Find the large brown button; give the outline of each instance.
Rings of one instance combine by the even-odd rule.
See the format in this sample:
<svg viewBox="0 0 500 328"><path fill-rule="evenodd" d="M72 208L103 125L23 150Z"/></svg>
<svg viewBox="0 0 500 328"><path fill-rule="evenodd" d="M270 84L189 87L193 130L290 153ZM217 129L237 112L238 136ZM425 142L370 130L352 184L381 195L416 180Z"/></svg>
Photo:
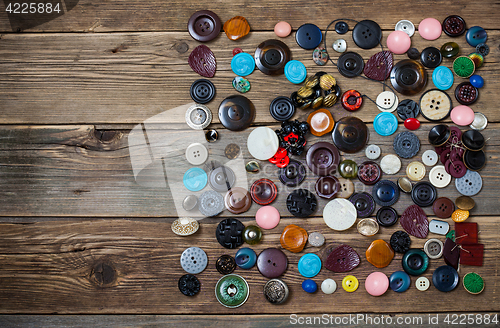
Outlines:
<svg viewBox="0 0 500 328"><path fill-rule="evenodd" d="M426 85L427 81L427 74L422 64L410 59L406 59L408 60L403 60L397 63L393 68L390 75L392 86L399 92L404 95L408 95L408 96L416 94L423 90Z"/></svg>
<svg viewBox="0 0 500 328"><path fill-rule="evenodd" d="M352 116L348 116L339 120L336 124L334 130L332 134L333 141L337 148L347 153L354 153L359 151L366 145L369 136L367 126L363 121L356 117Z"/></svg>
<svg viewBox="0 0 500 328"><path fill-rule="evenodd" d="M278 277L283 274L286 270L288 264L286 255L280 250L275 248L269 248L262 251L259 255L257 261L257 267L260 273L264 276L268 278L274 278Z"/></svg>
<svg viewBox="0 0 500 328"><path fill-rule="evenodd" d="M333 176L326 176L324 177L320 177L317 181L315 187L316 192L320 197L324 198L329 199L336 195L340 188L340 184L337 178Z"/></svg>
<svg viewBox="0 0 500 328"><path fill-rule="evenodd" d="M249 192L243 188L239 187L234 187L227 192L225 196L225 206L231 213L238 214L245 212L251 207L252 199Z"/></svg>
<svg viewBox="0 0 500 328"><path fill-rule="evenodd" d="M247 35L250 31L250 26L248 22L244 17L240 16L235 16L229 20L224 23L223 28L227 36L231 40L237 40Z"/></svg>
<svg viewBox="0 0 500 328"><path fill-rule="evenodd" d="M263 178L255 181L252 185L250 190L251 196L254 202L260 205L267 205L273 202L277 195L277 188L273 181Z"/></svg>
<svg viewBox="0 0 500 328"><path fill-rule="evenodd" d="M340 155L337 148L333 144L326 142L318 142L310 147L307 153L306 158L306 162L311 171L319 176L323 176L332 175L335 171L340 159Z"/></svg>
<svg viewBox="0 0 500 328"><path fill-rule="evenodd" d="M306 230L296 225L291 224L286 227L285 228L281 235L280 240L282 247L290 251L290 252L297 253L302 251L306 244L308 239L308 235Z"/></svg>
<svg viewBox="0 0 500 328"><path fill-rule="evenodd" d="M219 119L224 126L228 129L234 131L239 131L244 129L250 126L254 120L256 111L253 103L247 98L241 95L234 95L228 97L222 101L219 107Z"/></svg>
<svg viewBox="0 0 500 328"><path fill-rule="evenodd" d="M434 213L437 217L445 219L451 217L452 214L455 208L454 204L453 203L449 198L445 197L440 197L435 200L432 206L433 211Z"/></svg>
<svg viewBox="0 0 500 328"><path fill-rule="evenodd" d="M290 50L286 44L278 40L273 39L269 39L261 43L257 48L254 56L256 65L262 73L269 75L276 75L284 73L284 68L286 64L291 58L291 54Z"/></svg>
<svg viewBox="0 0 500 328"><path fill-rule="evenodd" d="M213 39L220 33L221 27L221 22L218 16L214 12L207 10L203 10L194 13L190 18L188 22L188 30L191 36L196 40L201 42L205 42L209 41Z"/></svg>

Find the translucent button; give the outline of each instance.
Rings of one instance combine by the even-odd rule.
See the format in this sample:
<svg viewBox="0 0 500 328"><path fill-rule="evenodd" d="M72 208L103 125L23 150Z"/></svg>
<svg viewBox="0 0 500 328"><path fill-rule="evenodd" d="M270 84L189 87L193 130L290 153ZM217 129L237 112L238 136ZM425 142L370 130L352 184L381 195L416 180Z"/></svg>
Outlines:
<svg viewBox="0 0 500 328"><path fill-rule="evenodd" d="M373 160L378 158L381 154L381 150L379 146L373 144L371 145L370 145L366 148L365 153L366 157Z"/></svg>
<svg viewBox="0 0 500 328"><path fill-rule="evenodd" d="M347 44L345 40L343 39L339 39L333 42L332 48L337 52L341 53L345 52L347 48Z"/></svg>
<svg viewBox="0 0 500 328"><path fill-rule="evenodd" d="M418 181L422 180L425 176L426 172L425 166L420 162L413 162L409 163L406 169L406 173L409 178L414 181Z"/></svg>

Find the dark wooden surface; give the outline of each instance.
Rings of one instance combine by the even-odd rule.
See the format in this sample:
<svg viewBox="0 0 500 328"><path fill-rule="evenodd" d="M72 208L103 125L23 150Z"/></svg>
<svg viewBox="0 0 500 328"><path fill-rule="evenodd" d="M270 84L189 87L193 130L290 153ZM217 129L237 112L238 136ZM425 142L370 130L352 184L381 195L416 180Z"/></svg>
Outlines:
<svg viewBox="0 0 500 328"><path fill-rule="evenodd" d="M84 0L63 16L20 33L13 33L1 3L0 25L0 314L31 314L26 316L0 316L0 327L92 326L106 319L107 326L219 326L237 320L247 327L290 326L290 315L364 313L379 315L426 317L430 313L471 312L500 311L498 275L500 205L499 198L500 83L500 4L494 1L417 1L338 1L334 3L289 1L271 3L239 1L230 3L165 2L119 1L95 2ZM334 295L307 294L300 289L302 279L297 269L298 260L303 253L323 251L308 245L299 255L288 252L289 266L283 278L291 289L290 299L281 306L269 306L261 291L266 280L256 269L235 271L249 281L251 298L238 309L226 309L215 300L214 287L220 276L213 265L219 255L237 253L223 248L214 239L215 228L222 217L234 217L225 210L219 217L200 220L201 230L191 237L178 237L169 227L177 215L171 190L145 188L135 182L129 154L129 133L134 126L155 115L190 102L189 87L199 76L188 67L187 59L192 49L199 44L188 35L186 25L190 15L200 9L212 9L225 21L238 14L247 17L252 29L249 35L236 42L228 40L223 32L208 44L217 57L217 74L212 80L217 88L216 98L207 105L215 115L211 127L219 129L221 140L210 146L210 158L221 159L226 144L233 142L242 145L242 163L251 158L244 144L251 129L236 133L223 129L216 115L219 102L233 93L230 63L233 48L238 47L252 54L259 43L275 36L272 30L278 20L287 20L295 29L304 23L315 22L323 31L332 19L373 19L381 25L385 39L399 19L409 19L417 26L422 19L431 16L441 21L450 14L460 14L470 26L479 25L487 29L490 52L478 72L486 81L478 101L472 108L485 114L490 122L484 134L487 138L487 165L481 172L484 189L474 198L477 205L468 220L479 223L481 243L485 244L485 258L483 267L461 266L460 276L473 271L482 275L486 283L485 291L477 296L470 295L460 286L451 293L442 293L432 287L425 293L413 287L402 295L390 291L378 299L368 295L364 288L364 279L376 269L366 261L365 251L372 240L389 238L400 227L382 228L375 237L363 237L353 228L341 233L332 231L324 224L321 214L326 201L320 199L318 212L306 220L290 217L284 203L286 196L269 162L261 162L264 173L247 176L248 183L265 176L274 180L282 191L274 203L283 217L277 228L265 232L263 242L253 248L258 252L268 247L279 247L279 237L286 224L298 224L310 232L321 231L330 243L348 243L361 255L361 265L352 272L360 281L360 289L352 294L339 289ZM281 94L287 96L298 89L282 76L270 77L257 70L248 77L253 87L247 95L257 107L256 125L277 127L268 110L270 101ZM193 298L184 297L177 291L177 279L184 273L179 262L180 253L189 246L199 246L207 252L210 265L198 276L202 284L201 292ZM293 58L304 62L310 74L323 70L333 74L343 90L356 89L374 99L382 90L380 85L360 78L346 79L330 63L323 67L316 66L311 59L311 52L297 47L293 34L283 40L291 49ZM355 114L367 122L370 130L370 142L381 146L383 155L393 153L392 137L381 137L374 132L371 122L380 111L366 98L362 109ZM421 50L427 46L440 47L444 42L457 41L464 55L472 51L463 38L453 39L443 35L436 41L424 41L417 32L412 38L412 45ZM416 133L422 141L421 151L414 159L402 161L402 169L396 176L385 176L394 181L405 174L406 165L431 147L425 138L433 124L423 119L422 126ZM170 120L177 128L154 132L165 137L188 136L182 127L184 115L171 115ZM32 314L164 314L168 316L47 316L37 317ZM350 50L359 52L366 59L380 49L362 50L354 46L350 32L344 36ZM254 203L249 211L237 217L246 225L254 223L254 215L259 207ZM388 275L401 268L401 255L397 255L389 266L380 270ZM111 266L113 274L103 281L94 274L103 265ZM315 279L318 283L330 276L340 284L344 275L323 271ZM454 200L458 195L453 183L437 192ZM403 194L395 207L400 214L412 201ZM330 110L336 120L349 114L337 104ZM445 262L434 259L424 276L431 278L433 270ZM364 152L342 156L360 162L366 160ZM316 178L310 173L303 185L310 190ZM327 34L328 46L339 36L330 30ZM328 135L320 138L307 138L310 145L318 140L332 141ZM309 111L297 111L295 118L304 120ZM421 248L426 240L413 239L413 247ZM433 87L429 69L427 90ZM401 99L419 99L420 94L411 97L397 96ZM426 213L433 219L431 208L425 208ZM457 78L449 93L462 80ZM403 59L405 55L396 55L395 61ZM444 65L451 67L451 61L444 60ZM339 56L329 51L335 61ZM397 132L406 130L401 124ZM181 159L182 152L172 158Z"/></svg>

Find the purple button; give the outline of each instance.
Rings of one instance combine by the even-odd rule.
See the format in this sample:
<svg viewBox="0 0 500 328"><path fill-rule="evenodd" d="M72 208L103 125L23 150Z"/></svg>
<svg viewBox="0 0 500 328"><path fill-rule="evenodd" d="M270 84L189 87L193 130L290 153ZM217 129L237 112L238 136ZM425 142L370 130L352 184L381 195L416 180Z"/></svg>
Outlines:
<svg viewBox="0 0 500 328"><path fill-rule="evenodd" d="M283 274L286 270L288 261L286 256L281 250L274 248L269 248L262 251L259 255L257 261L257 267L260 273L264 276L268 278L274 278L278 277Z"/></svg>
<svg viewBox="0 0 500 328"><path fill-rule="evenodd" d="M459 161L455 161L447 160L445 164L445 170L451 175L456 178L460 178L464 176L467 172L467 168L463 162Z"/></svg>

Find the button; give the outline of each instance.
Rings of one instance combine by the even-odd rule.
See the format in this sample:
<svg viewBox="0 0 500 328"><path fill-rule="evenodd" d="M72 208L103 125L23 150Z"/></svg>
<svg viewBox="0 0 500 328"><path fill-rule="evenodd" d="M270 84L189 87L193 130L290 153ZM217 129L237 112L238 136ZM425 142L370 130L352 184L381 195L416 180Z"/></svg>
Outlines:
<svg viewBox="0 0 500 328"><path fill-rule="evenodd" d="M366 148L365 153L366 157L372 160L373 160L377 159L380 155L381 154L381 150L379 146L373 144L371 145L370 145Z"/></svg>
<svg viewBox="0 0 500 328"><path fill-rule="evenodd" d="M427 166L433 166L437 164L439 158L437 154L434 150L426 150L422 155L422 162Z"/></svg>
<svg viewBox="0 0 500 328"><path fill-rule="evenodd" d="M417 130L420 126L420 121L414 118L409 118L404 121L404 126L409 130Z"/></svg>
<svg viewBox="0 0 500 328"><path fill-rule="evenodd" d="M342 178L338 178L340 188L336 195L337 198L344 198L344 199L348 198L353 194L354 190L354 183L349 179Z"/></svg>
<svg viewBox="0 0 500 328"><path fill-rule="evenodd" d="M249 248L242 248L237 251L237 252L235 256L235 261L238 266L239 267L243 269L251 269L255 264L257 260L257 256L255 252L255 251Z"/></svg>
<svg viewBox="0 0 500 328"><path fill-rule="evenodd" d="M295 38L297 43L301 48L309 50L318 47L322 40L322 33L318 26L311 24L304 24L298 28L296 32Z"/></svg>
<svg viewBox="0 0 500 328"><path fill-rule="evenodd" d="M278 75L284 73L285 66L287 62L291 59L291 54L290 50L286 44L278 40L270 39L260 43L255 52L254 56L256 65L259 70L263 73L267 75Z"/></svg>
<svg viewBox="0 0 500 328"><path fill-rule="evenodd" d="M222 26L221 22L219 18L214 12L206 10L202 10L194 13L190 18L188 22L188 31L192 38L198 41L202 42L206 42L214 39L220 32Z"/></svg>
<svg viewBox="0 0 500 328"><path fill-rule="evenodd" d="M321 260L318 255L311 253L309 253L304 255L299 259L298 266L298 270L301 275L307 278L311 278L315 276L320 272L322 265Z"/></svg>
<svg viewBox="0 0 500 328"><path fill-rule="evenodd" d="M214 169L210 172L209 183L212 189L218 192L226 192L232 188L236 180L234 172L229 167L221 166Z"/></svg>
<svg viewBox="0 0 500 328"><path fill-rule="evenodd" d="M357 225L357 229L360 234L364 236L372 236L376 234L379 230L379 224L373 219L369 218L365 218L365 219L360 220Z"/></svg>
<svg viewBox="0 0 500 328"><path fill-rule="evenodd" d="M339 166L339 171L340 175L344 178L352 179L357 177L358 169L357 164L352 160L347 159L342 161Z"/></svg>
<svg viewBox="0 0 500 328"><path fill-rule="evenodd" d="M193 274L197 274L201 272L206 268L208 261L207 255L201 248L197 247L190 247L183 251L181 255L180 262L183 269L188 273Z"/></svg>
<svg viewBox="0 0 500 328"><path fill-rule="evenodd" d="M290 24L284 21L280 21L275 25L274 30L275 34L279 37L284 38L288 36L291 32L292 28Z"/></svg>
<svg viewBox="0 0 500 328"><path fill-rule="evenodd" d="M412 182L406 177L399 177L397 181L398 186L402 192L409 193L412 191L413 187Z"/></svg>
<svg viewBox="0 0 500 328"><path fill-rule="evenodd" d="M317 290L317 283L310 279L307 279L302 282L302 289L308 293L315 293Z"/></svg>
<svg viewBox="0 0 500 328"><path fill-rule="evenodd" d="M432 233L443 235L445 235L448 233L449 229L449 225L447 222L439 220L431 220L431 221L429 224L429 231Z"/></svg>
<svg viewBox="0 0 500 328"><path fill-rule="evenodd" d="M358 110L361 106L363 102L363 99L361 95L358 91L354 90L348 90L342 95L341 102L343 108L349 111L354 111Z"/></svg>
<svg viewBox="0 0 500 328"><path fill-rule="evenodd" d="M458 284L459 280L459 276L457 272L453 267L446 265L438 267L434 272L432 279L433 285L439 290L443 292L448 292L456 288Z"/></svg>
<svg viewBox="0 0 500 328"><path fill-rule="evenodd" d="M466 220L469 216L469 211L461 210L462 209L458 209L454 211L451 216L453 221L458 222L462 222Z"/></svg>
<svg viewBox="0 0 500 328"><path fill-rule="evenodd" d="M198 204L198 209L203 216L209 217L214 216L222 212L225 208L224 199L218 192L211 190L205 192L199 197Z"/></svg>
<svg viewBox="0 0 500 328"><path fill-rule="evenodd" d="M371 79L379 81L384 81L389 78L391 71L393 67L393 62L394 62L392 53L389 51L383 51L375 54L370 57L365 66L363 70L364 75Z"/></svg>
<svg viewBox="0 0 500 328"><path fill-rule="evenodd" d="M232 54L234 56L238 54L243 52L244 51L240 48L238 47L233 49Z"/></svg>
<svg viewBox="0 0 500 328"><path fill-rule="evenodd" d="M487 39L487 33L484 28L478 26L474 26L469 28L466 34L466 40L471 47L475 47L481 43L485 43Z"/></svg>
<svg viewBox="0 0 500 328"><path fill-rule="evenodd" d="M234 73L239 76L246 76L252 73L255 68L255 61L253 57L249 54L244 52L236 55L232 58L231 63L231 68Z"/></svg>
<svg viewBox="0 0 500 328"><path fill-rule="evenodd" d="M397 107L397 113L398 115L403 121L408 119L409 118L415 118L419 115L420 111L420 108L418 104L414 101L410 99L405 99L400 102Z"/></svg>
<svg viewBox="0 0 500 328"><path fill-rule="evenodd" d="M408 58L414 60L418 60L420 57L420 51L418 49L414 48L410 48L407 52L407 54Z"/></svg>
<svg viewBox="0 0 500 328"><path fill-rule="evenodd" d="M268 278L275 278L280 276L286 271L287 267L287 258L285 254L281 250L274 248L269 248L262 251L259 255L257 261L257 267L260 273L264 276Z"/></svg>
<svg viewBox="0 0 500 328"><path fill-rule="evenodd" d="M472 129L480 131L485 129L488 123L488 121L485 115L481 113L477 112L476 112L474 116L474 120L469 127Z"/></svg>
<svg viewBox="0 0 500 328"><path fill-rule="evenodd" d="M454 42L447 42L441 46L440 51L443 57L448 58L452 58L458 55L460 48L458 44Z"/></svg>
<svg viewBox="0 0 500 328"><path fill-rule="evenodd" d="M329 199L335 196L341 187L337 178L332 176L327 176L325 177L319 177L315 185L315 189L318 196L324 198Z"/></svg>
<svg viewBox="0 0 500 328"><path fill-rule="evenodd" d="M407 20L401 20L396 23L395 28L396 31L402 31L406 33L409 37L412 37L415 31L415 29L414 25L411 21Z"/></svg>
<svg viewBox="0 0 500 328"><path fill-rule="evenodd" d="M254 225L249 225L244 229L243 234L243 240L248 244L253 245L257 244L261 241L262 237L262 232L260 228Z"/></svg>
<svg viewBox="0 0 500 328"><path fill-rule="evenodd" d="M455 207L452 201L448 198L444 197L440 197L435 200L432 207L433 211L436 216L440 218L445 219L449 218L453 212L455 208Z"/></svg>
<svg viewBox="0 0 500 328"><path fill-rule="evenodd" d="M321 136L327 133L332 131L335 123L333 118L329 110L321 108L309 114L307 121L309 125L311 134L317 136Z"/></svg>
<svg viewBox="0 0 500 328"><path fill-rule="evenodd" d="M247 141L247 147L250 154L255 158L259 160L267 160L275 155L279 147L279 141L278 137L275 132L271 129L267 127L256 127L249 135Z"/></svg>
<svg viewBox="0 0 500 328"><path fill-rule="evenodd" d="M374 272L369 275L368 276L365 281L365 288L368 293L373 296L380 296L384 294L387 290L389 287L389 280L387 276L383 273L381 272Z"/></svg>
<svg viewBox="0 0 500 328"><path fill-rule="evenodd" d="M377 163L369 161L367 161L363 163L358 167L358 179L363 183L367 185L371 185L374 184L379 181L382 173L382 171L380 167Z"/></svg>
<svg viewBox="0 0 500 328"><path fill-rule="evenodd" d="M330 244L326 250L325 254L327 254L325 262L325 268L334 272L347 272L351 271L355 268L360 264L360 258L356 251L351 247L347 245L343 245L336 247L333 250L334 245ZM330 252L328 255L328 250Z"/></svg>
<svg viewBox="0 0 500 328"><path fill-rule="evenodd" d="M185 187L189 190L194 192L202 190L206 185L207 183L208 178L206 172L200 168L189 168L185 173L183 177L183 182Z"/></svg>
<svg viewBox="0 0 500 328"><path fill-rule="evenodd" d="M434 69L434 70L432 74L432 78L433 82L436 87L437 88L441 90L448 90L453 84L454 80L453 73L448 67L444 66L439 66Z"/></svg>
<svg viewBox="0 0 500 328"><path fill-rule="evenodd" d="M474 68L476 69L481 68L484 62L484 58L481 54L477 53L472 53L468 55L468 59L469 58L473 61L474 65ZM471 76L466 76L469 77Z"/></svg>
<svg viewBox="0 0 500 328"><path fill-rule="evenodd" d="M279 173L279 179L284 185L294 187L298 185L303 181L306 176L306 170L303 164L299 162L294 160L290 160L289 164L285 168L280 168Z"/></svg>
<svg viewBox="0 0 500 328"><path fill-rule="evenodd" d="M485 43L481 43L476 46L476 52L483 56L483 57L488 55L490 51L489 46Z"/></svg>
<svg viewBox="0 0 500 328"><path fill-rule="evenodd" d="M248 298L249 294L249 288L248 284L244 278L238 275L234 274L226 275L219 279L215 287L215 291L216 297L219 302L226 307L231 308L236 308L244 304Z"/></svg>
<svg viewBox="0 0 500 328"><path fill-rule="evenodd" d="M468 245L477 244L478 242L478 235L479 233L478 228L478 224L474 222L463 223L458 221L455 225L456 235L456 244Z"/></svg>
<svg viewBox="0 0 500 328"><path fill-rule="evenodd" d="M437 192L434 186L430 183L426 181L421 181L414 185L413 189L411 194L413 202L419 206L424 207L431 206L435 200L437 195Z"/></svg>
<svg viewBox="0 0 500 328"><path fill-rule="evenodd" d="M286 121L290 119L295 113L295 107L289 98L283 96L279 96L272 101L270 105L270 113L273 118L278 121Z"/></svg>
<svg viewBox="0 0 500 328"><path fill-rule="evenodd" d="M429 173L429 180L434 187L439 188L443 188L447 186L451 181L451 175L447 173L444 166L440 165L433 167Z"/></svg>
<svg viewBox="0 0 500 328"><path fill-rule="evenodd" d="M368 248L366 252L366 257L367 261L373 265L378 268L383 268L389 265L394 257L394 252L390 245L385 241L381 239L373 241Z"/></svg>
<svg viewBox="0 0 500 328"><path fill-rule="evenodd" d="M462 134L461 139L462 143L466 149L474 151L478 151L482 149L484 147L485 141L484 137L481 132L480 132L476 130L468 130Z"/></svg>
<svg viewBox="0 0 500 328"><path fill-rule="evenodd" d="M380 225L384 227L388 227L392 226L397 222L398 218L398 214L395 209L389 206L382 206L377 212L376 217L377 221Z"/></svg>
<svg viewBox="0 0 500 328"><path fill-rule="evenodd" d="M438 48L432 47L426 47L421 53L421 55L420 59L423 65L428 68L435 68L439 66L441 64L442 60L442 55Z"/></svg>
<svg viewBox="0 0 500 328"><path fill-rule="evenodd" d="M427 81L427 74L423 65L418 62L414 60L409 59L399 61L392 69L390 75L391 83L394 88L401 94L409 96L414 95L418 93L423 90L426 85Z"/></svg>
<svg viewBox="0 0 500 328"><path fill-rule="evenodd" d="M368 140L368 130L366 125L363 121L356 117L352 116L348 116L340 119L336 124L333 131L332 136L333 141L337 148L344 152L349 153L354 153L359 151L364 148Z"/></svg>
<svg viewBox="0 0 500 328"><path fill-rule="evenodd" d="M326 294L332 294L336 291L337 287L337 283L333 279L329 278L327 279L326 279L322 282L321 287L322 292Z"/></svg>
<svg viewBox="0 0 500 328"><path fill-rule="evenodd" d="M357 212L357 216L361 218L364 218L370 216L373 212L375 208L375 203L373 198L369 193L363 192L361 193L354 193L349 199L349 200L355 207Z"/></svg>
<svg viewBox="0 0 500 328"><path fill-rule="evenodd" d="M216 268L218 272L224 275L232 273L235 269L236 268L236 264L235 260L232 256L228 255L221 255L216 261Z"/></svg>
<svg viewBox="0 0 500 328"><path fill-rule="evenodd" d="M243 244L242 234L245 227L239 220L235 219L223 219L218 225L215 232L217 240L221 246L229 249L233 249L238 247Z"/></svg>
<svg viewBox="0 0 500 328"><path fill-rule="evenodd" d="M415 156L418 152L420 148L420 142L418 138L414 133L405 131L398 134L394 139L393 143L393 147L397 155L402 158L411 158Z"/></svg>
<svg viewBox="0 0 500 328"><path fill-rule="evenodd" d="M421 96L420 101L421 114L427 119L431 121L438 121L446 118L449 114L452 108L452 103L449 95L442 91L436 89L432 89L427 91Z"/></svg>
<svg viewBox="0 0 500 328"><path fill-rule="evenodd" d="M409 276L406 272L402 271L397 271L393 273L392 273L389 279L389 284L392 290L399 293L406 291L410 286L411 284L411 280Z"/></svg>
<svg viewBox="0 0 500 328"><path fill-rule="evenodd" d="M200 45L193 49L188 58L188 63L192 70L198 74L202 76L211 78L215 75L216 69L216 61L215 56L208 46Z"/></svg>
<svg viewBox="0 0 500 328"><path fill-rule="evenodd" d="M310 234L308 238L309 242L309 244L315 247L319 247L323 245L325 241L325 237L320 233L318 232L314 232Z"/></svg>
<svg viewBox="0 0 500 328"><path fill-rule="evenodd" d="M448 36L455 37L462 35L465 32L466 28L466 24L462 17L455 15L451 15L447 17L446 17L442 24L442 28L443 30Z"/></svg>
<svg viewBox="0 0 500 328"><path fill-rule="evenodd" d="M446 240L444 244L443 256L445 263L455 268L459 268L458 267L460 252L460 248L458 248L456 244L452 239L448 238L446 238Z"/></svg>
<svg viewBox="0 0 500 328"><path fill-rule="evenodd" d="M203 104L210 102L214 98L216 91L214 84L210 81L206 79L198 79L191 85L190 90L190 96L196 103Z"/></svg>
<svg viewBox="0 0 500 328"><path fill-rule="evenodd" d="M420 23L418 29L419 33L421 37L427 40L434 40L438 39L441 35L441 33L442 29L441 24L437 19L433 18L424 18Z"/></svg>
<svg viewBox="0 0 500 328"><path fill-rule="evenodd" d="M216 130L212 129L207 131L206 130L205 136L206 140L211 143L212 143L218 140L218 132Z"/></svg>
<svg viewBox="0 0 500 328"><path fill-rule="evenodd" d="M208 158L208 151L206 147L202 144L200 143L194 143L192 144L191 144L187 147L185 155L188 162L193 165L200 165L204 163Z"/></svg>
<svg viewBox="0 0 500 328"><path fill-rule="evenodd" d="M371 20L363 20L356 24L352 31L352 36L353 40L357 46L363 49L371 49L379 45L382 36L382 32L380 26L375 22Z"/></svg>
<svg viewBox="0 0 500 328"><path fill-rule="evenodd" d="M337 148L333 144L326 142L317 142L308 149L306 156L306 163L311 171L316 174L322 176L330 175L334 173L337 166L339 165L340 155Z"/></svg>
<svg viewBox="0 0 500 328"><path fill-rule="evenodd" d="M357 290L359 286L359 282L358 282L357 278L351 275L347 275L349 276L344 277L342 281L342 286L345 291L349 292L353 292Z"/></svg>
<svg viewBox="0 0 500 328"><path fill-rule="evenodd" d="M303 82L307 76L307 72L306 68L304 64L296 60L291 60L286 63L284 71L286 77L290 82L295 84L299 84Z"/></svg>
<svg viewBox="0 0 500 328"><path fill-rule="evenodd" d="M467 78L474 74L475 69L475 65L474 61L470 58L466 56L460 56L455 59L452 66L454 73L460 77Z"/></svg>
<svg viewBox="0 0 500 328"><path fill-rule="evenodd" d="M199 224L197 220L192 218L187 217L183 217L177 219L172 223L171 228L173 232L177 235L184 236L188 236L194 234L199 228Z"/></svg>
<svg viewBox="0 0 500 328"><path fill-rule="evenodd" d="M460 178L464 176L468 170L463 162L456 161L452 162L452 160L448 159L445 163L445 170L454 177L456 178Z"/></svg>
<svg viewBox="0 0 500 328"><path fill-rule="evenodd" d="M479 193L482 187L483 182L481 177L479 173L474 171L467 170L466 174L463 177L455 179L455 186L458 192L466 196L473 196Z"/></svg>
<svg viewBox="0 0 500 328"><path fill-rule="evenodd" d="M402 231L396 231L391 235L390 242L391 248L396 252L404 254L405 253L410 249L411 242L411 238L410 237L406 232Z"/></svg>
<svg viewBox="0 0 500 328"><path fill-rule="evenodd" d="M256 112L253 103L247 98L241 95L234 95L226 98L222 101L219 107L219 118L222 124L228 129L232 131L237 131L242 130L250 126L253 121L255 117Z"/></svg>
<svg viewBox="0 0 500 328"><path fill-rule="evenodd" d="M296 253L301 252L307 243L308 237L306 230L296 225L292 224L287 226L286 226L281 235L280 240L281 246L285 249L291 252Z"/></svg>
<svg viewBox="0 0 500 328"><path fill-rule="evenodd" d="M193 296L197 294L199 292L201 284L200 283L196 276L190 274L186 274L182 276L181 277L178 282L178 287L182 294L186 295L187 296Z"/></svg>
<svg viewBox="0 0 500 328"><path fill-rule="evenodd" d="M251 195L246 189L239 187L234 187L227 192L225 196L225 205L229 212L236 214L240 214L246 212L250 207L252 203Z"/></svg>
<svg viewBox="0 0 500 328"><path fill-rule="evenodd" d="M250 189L250 193L252 198L254 202L260 205L267 205L273 202L277 195L277 188L273 181L264 178L255 181L252 185Z"/></svg>
<svg viewBox="0 0 500 328"><path fill-rule="evenodd" d="M383 91L377 96L376 103L378 107L379 110L383 112L392 112L397 109L398 105L398 98L395 93L394 93L390 91Z"/></svg>
<svg viewBox="0 0 500 328"><path fill-rule="evenodd" d="M344 53L347 49L347 44L345 40L343 39L337 39L332 45L333 50L334 50L339 53Z"/></svg>
<svg viewBox="0 0 500 328"><path fill-rule="evenodd" d="M396 116L391 113L387 112L383 112L378 114L375 118L373 123L375 131L380 135L383 136L387 136L391 135L396 132L396 131L398 127L398 122Z"/></svg>
<svg viewBox="0 0 500 328"><path fill-rule="evenodd" d="M475 295L480 294L484 289L484 285L485 287L484 281L482 277L476 273L470 272L472 273L467 273L462 279L465 290L471 294Z"/></svg>
<svg viewBox="0 0 500 328"><path fill-rule="evenodd" d="M430 283L428 279L429 278L423 277L419 277L416 281L415 285L418 290L421 291L426 291L430 287Z"/></svg>
<svg viewBox="0 0 500 328"><path fill-rule="evenodd" d="M237 158L240 153L240 148L237 144L231 143L227 145L226 146L224 151L225 157L231 160Z"/></svg>
<svg viewBox="0 0 500 328"><path fill-rule="evenodd" d="M212 119L212 114L209 108L204 105L198 104L194 104L187 109L185 116L186 123L193 129L197 130L201 130L207 127L211 123Z"/></svg>
<svg viewBox="0 0 500 328"><path fill-rule="evenodd" d="M348 24L347 23L343 21L340 21L335 24L335 31L339 34L344 34L348 32L349 28Z"/></svg>
<svg viewBox="0 0 500 328"><path fill-rule="evenodd" d="M279 223L280 219L280 214L278 210L274 207L270 205L260 207L257 211L255 215L257 225L262 228L265 229L272 229L276 227Z"/></svg>
<svg viewBox="0 0 500 328"><path fill-rule="evenodd" d="M305 189L296 189L289 194L286 201L287 208L289 212L293 215L297 217L303 218L307 217L315 212L317 205L317 200L315 196L309 191Z"/></svg>
<svg viewBox="0 0 500 328"><path fill-rule="evenodd" d="M239 16L235 16L224 23L223 28L225 32L227 37L231 40L237 40L247 35L250 31L250 26L248 22L245 17Z"/></svg>
<svg viewBox="0 0 500 328"><path fill-rule="evenodd" d="M328 61L329 56L328 55L327 51L322 47L318 47L313 51L313 55L312 56L315 63L320 66L324 66Z"/></svg>
<svg viewBox="0 0 500 328"><path fill-rule="evenodd" d="M397 202L399 198L399 190L396 184L389 180L381 180L376 183L372 189L373 200L374 199L376 203L382 206L390 206Z"/></svg>
<svg viewBox="0 0 500 328"><path fill-rule="evenodd" d="M411 249L405 253L402 259L402 264L404 271L410 275L417 276L423 274L427 270L429 263L429 259L425 252L420 249Z"/></svg>
<svg viewBox="0 0 500 328"><path fill-rule="evenodd" d="M428 139L429 143L434 146L438 147L443 145L449 140L451 135L451 131L449 127L446 125L442 124L434 126L429 132L428 137Z"/></svg>
<svg viewBox="0 0 500 328"><path fill-rule="evenodd" d="M358 76L363 72L364 64L363 58L358 53L352 52L346 52L339 56L337 63L337 67L340 73L341 74L346 77L351 78Z"/></svg>
<svg viewBox="0 0 500 328"><path fill-rule="evenodd" d="M472 123L474 119L474 114L473 110L469 107L464 105L460 105L455 107L454 107L452 111L451 112L450 117L454 123L460 126L464 126L468 125Z"/></svg>
<svg viewBox="0 0 500 328"><path fill-rule="evenodd" d="M284 303L287 299L289 295L289 290L285 282L280 279L271 279L264 285L263 292L265 297L270 303L275 304L280 304Z"/></svg>
<svg viewBox="0 0 500 328"><path fill-rule="evenodd" d="M460 209L469 211L470 210L475 207L475 202L471 197L465 196L459 196L455 201L456 206Z"/></svg>
<svg viewBox="0 0 500 328"><path fill-rule="evenodd" d="M348 200L340 198L336 198L326 204L323 210L323 218L327 226L334 230L338 231L342 231L350 228L355 223L357 216L357 212L355 206Z"/></svg>
<svg viewBox="0 0 500 328"><path fill-rule="evenodd" d="M481 151L474 151L466 150L463 158L465 166L470 170L474 171L478 171L484 167L486 161L486 157L484 151L480 150Z"/></svg>
<svg viewBox="0 0 500 328"><path fill-rule="evenodd" d="M429 223L426 215L422 208L417 205L411 205L404 211L400 218L400 223L404 230L409 234L414 236L418 238L426 238L428 233L428 229Z"/></svg>

